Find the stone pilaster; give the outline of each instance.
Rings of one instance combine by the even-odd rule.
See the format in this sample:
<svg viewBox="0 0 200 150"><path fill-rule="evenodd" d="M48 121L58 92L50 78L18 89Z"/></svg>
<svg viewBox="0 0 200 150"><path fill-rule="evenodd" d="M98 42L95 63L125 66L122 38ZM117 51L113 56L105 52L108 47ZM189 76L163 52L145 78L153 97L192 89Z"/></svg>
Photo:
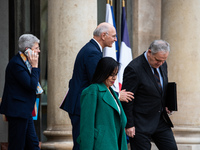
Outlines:
<svg viewBox="0 0 200 150"><path fill-rule="evenodd" d="M71 122L68 116L67 112L63 111L59 107L67 92L69 79L71 78L74 64L75 58L80 48L92 38L92 34L97 25L97 1L91 0L53 0L49 0L48 3L48 88L47 111L47 128L44 134L47 138L47 142L42 143L42 149L50 149L59 150L63 149L67 150L71 150L73 145L72 141L71 128Z"/></svg>
<svg viewBox="0 0 200 150"><path fill-rule="evenodd" d="M161 33L161 1L159 0L134 0L133 3L132 9L133 13L133 43L133 56L134 58L138 56L144 52L148 48L150 44L153 40L160 39Z"/></svg>
<svg viewBox="0 0 200 150"><path fill-rule="evenodd" d="M175 126L174 131L175 136L179 149L184 150L200 150L200 119L199 115L200 103L200 67L199 63L200 57L200 41L199 43L200 35L200 20L199 16L200 12L200 0L191 0L193 1L183 0L180 1L176 0L162 0L162 30L161 34L163 39L167 41L171 44L171 51L169 56L167 60L168 66L169 81L174 81L177 83L178 99L178 112L174 113L171 118Z"/></svg>

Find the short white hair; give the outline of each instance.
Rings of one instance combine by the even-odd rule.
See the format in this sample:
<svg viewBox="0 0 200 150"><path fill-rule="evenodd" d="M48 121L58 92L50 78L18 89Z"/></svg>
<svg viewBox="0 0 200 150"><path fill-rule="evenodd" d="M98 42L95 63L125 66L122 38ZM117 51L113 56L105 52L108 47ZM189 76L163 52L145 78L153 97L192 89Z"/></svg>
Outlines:
<svg viewBox="0 0 200 150"><path fill-rule="evenodd" d="M104 24L100 26L95 29L93 33L93 36L99 36L103 33L107 33L109 31L109 27L106 23L104 26Z"/></svg>
<svg viewBox="0 0 200 150"><path fill-rule="evenodd" d="M25 48L32 48L35 43L40 43L40 40L35 36L31 34L24 34L20 36L18 42L19 50L23 52L27 49Z"/></svg>
<svg viewBox="0 0 200 150"><path fill-rule="evenodd" d="M163 40L154 40L149 47L149 49L151 49L152 54L155 54L159 52L160 51L166 52L170 52L170 44L167 42Z"/></svg>

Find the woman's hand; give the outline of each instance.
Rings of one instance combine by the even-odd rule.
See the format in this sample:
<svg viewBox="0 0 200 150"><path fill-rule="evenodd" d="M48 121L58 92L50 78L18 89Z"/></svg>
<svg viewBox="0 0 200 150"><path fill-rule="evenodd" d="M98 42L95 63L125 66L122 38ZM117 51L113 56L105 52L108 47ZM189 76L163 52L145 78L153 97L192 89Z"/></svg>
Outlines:
<svg viewBox="0 0 200 150"><path fill-rule="evenodd" d="M29 62L33 68L38 68L38 63L39 55L33 51L32 52L31 54L28 50L28 58Z"/></svg>

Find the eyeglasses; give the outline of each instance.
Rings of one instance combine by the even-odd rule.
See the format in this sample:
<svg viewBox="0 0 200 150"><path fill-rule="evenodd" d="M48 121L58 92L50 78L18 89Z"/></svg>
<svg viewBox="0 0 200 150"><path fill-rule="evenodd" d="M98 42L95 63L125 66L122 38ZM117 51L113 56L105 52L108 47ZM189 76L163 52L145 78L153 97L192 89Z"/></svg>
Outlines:
<svg viewBox="0 0 200 150"><path fill-rule="evenodd" d="M41 48L39 47L35 47L37 48L33 48L37 50Z"/></svg>
<svg viewBox="0 0 200 150"><path fill-rule="evenodd" d="M39 47L34 48L28 47L29 49L33 50L34 49L39 50L41 48Z"/></svg>
<svg viewBox="0 0 200 150"><path fill-rule="evenodd" d="M106 34L112 36L110 37L116 38L116 34L114 35L107 34L109 33L107 31Z"/></svg>
<svg viewBox="0 0 200 150"><path fill-rule="evenodd" d="M117 76L117 72L116 74L112 74L109 76L113 78Z"/></svg>
<svg viewBox="0 0 200 150"><path fill-rule="evenodd" d="M32 48L34 47L30 48L30 49L35 50L33 49L38 50L41 48L39 47Z"/></svg>
<svg viewBox="0 0 200 150"><path fill-rule="evenodd" d="M156 61L160 63L163 63L167 60L160 60L156 58L156 57L152 55L155 60Z"/></svg>

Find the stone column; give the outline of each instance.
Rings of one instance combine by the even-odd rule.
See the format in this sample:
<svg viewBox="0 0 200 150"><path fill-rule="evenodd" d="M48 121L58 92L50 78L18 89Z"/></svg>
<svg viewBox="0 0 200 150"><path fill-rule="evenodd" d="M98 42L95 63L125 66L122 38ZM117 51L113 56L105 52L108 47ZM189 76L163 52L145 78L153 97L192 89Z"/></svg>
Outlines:
<svg viewBox="0 0 200 150"><path fill-rule="evenodd" d="M47 111L47 128L44 134L47 138L47 142L42 143L42 149L50 149L59 150L63 149L67 150L71 150L73 145L72 141L71 126L71 122L68 116L67 112L63 111L59 107L63 100L67 92L69 79L71 78L74 64L75 58L80 48L92 38L92 34L97 25L97 1L91 0L49 0L48 3L48 88Z"/></svg>
<svg viewBox="0 0 200 150"><path fill-rule="evenodd" d="M200 0L194 0L190 1L186 0L162 0L162 30L161 34L163 39L167 41L171 44L171 51L169 56L167 60L168 65L168 69L169 81L174 81L177 83L178 99L178 112L175 112L171 117L172 120L175 126L174 131L175 136L178 146L180 150L199 150L200 148L200 89L200 30L200 16L199 18L200 10Z"/></svg>
<svg viewBox="0 0 200 150"><path fill-rule="evenodd" d="M147 50L150 44L153 40L160 39L161 31L161 25L160 27L161 21L161 1L159 0L134 0L133 3L133 5L131 9L133 12L133 23L133 42L132 40L133 46L133 56L134 58L138 56L144 52L146 50Z"/></svg>

